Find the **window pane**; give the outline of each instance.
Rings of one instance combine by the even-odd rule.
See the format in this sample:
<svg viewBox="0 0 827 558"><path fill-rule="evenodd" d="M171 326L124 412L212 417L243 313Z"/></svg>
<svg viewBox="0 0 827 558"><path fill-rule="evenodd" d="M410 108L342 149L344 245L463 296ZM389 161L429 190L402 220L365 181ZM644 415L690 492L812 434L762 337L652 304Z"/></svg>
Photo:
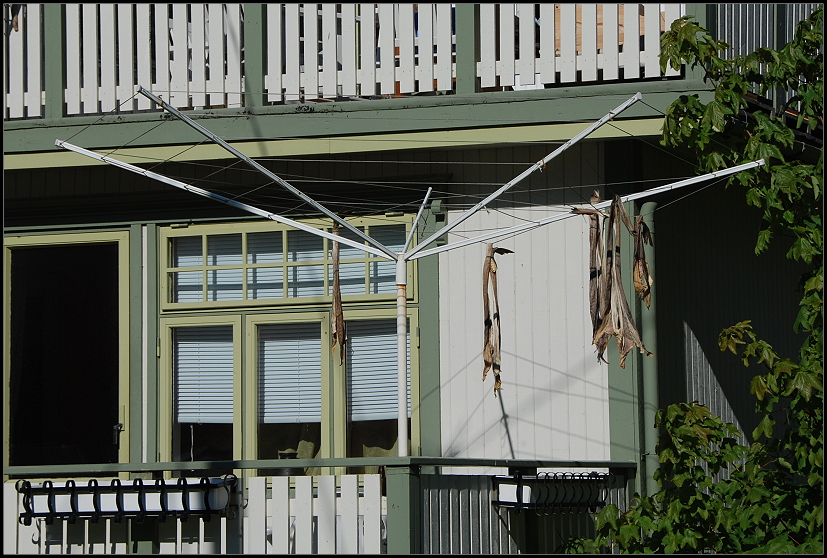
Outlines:
<svg viewBox="0 0 827 558"><path fill-rule="evenodd" d="M173 376L174 388L173 461L208 461L229 460L233 459L233 326L210 326L206 327L182 327L173 329ZM228 471L200 471L196 474L218 475Z"/></svg>
<svg viewBox="0 0 827 558"><path fill-rule="evenodd" d="M339 276L340 282L340 290L342 295L363 295L366 293L365 284L365 263L358 263L356 264L340 264ZM333 280L333 267L330 265L329 278L329 284L332 290Z"/></svg>
<svg viewBox="0 0 827 558"><path fill-rule="evenodd" d="M175 417L178 422L189 423L233 423L233 332L231 326L216 326L214 327L197 327L175 328L173 332L173 363L175 390Z"/></svg>
<svg viewBox="0 0 827 558"><path fill-rule="evenodd" d="M281 298L284 296L283 287L283 267L276 268L256 268L248 269L247 282L248 287L247 296L248 299L258 299Z"/></svg>
<svg viewBox="0 0 827 558"><path fill-rule="evenodd" d="M364 258L367 254L363 251L358 249L344 244L340 244L340 260L359 258ZM356 235L356 234L347 229L340 227L339 231L339 235L345 238L356 241L357 241L361 244L365 242ZM329 244L331 251L331 259L332 257L332 240ZM364 227L357 227L358 230L364 232Z"/></svg>
<svg viewBox="0 0 827 558"><path fill-rule="evenodd" d="M190 302L203 302L203 271L191 271L189 272L176 272L170 273L171 284L170 301L179 303Z"/></svg>
<svg viewBox="0 0 827 558"><path fill-rule="evenodd" d="M258 326L258 380L259 388L258 425L258 459L313 458L318 456L321 443L321 330L319 322L299 324L273 324ZM265 470L258 474L283 474L285 471ZM294 470L291 474L302 474Z"/></svg>
<svg viewBox="0 0 827 558"><path fill-rule="evenodd" d="M208 300L212 301L243 300L242 289L242 269L221 269L207 271L208 280L207 291Z"/></svg>
<svg viewBox="0 0 827 558"><path fill-rule="evenodd" d="M203 265L202 252L202 237L200 236L177 237L170 240L171 244L171 259L170 263L171 267L199 267Z"/></svg>
<svg viewBox="0 0 827 558"><path fill-rule="evenodd" d="M397 415L397 343L395 318L382 320L352 321L347 322L348 341L346 348L348 415L350 421L396 419ZM408 385L408 416L410 416L410 333L407 339Z"/></svg>
<svg viewBox="0 0 827 558"><path fill-rule="evenodd" d="M251 264L274 263L283 261L282 232L267 232L265 233L251 233L247 235L247 263Z"/></svg>
<svg viewBox="0 0 827 558"><path fill-rule="evenodd" d="M395 262L387 260L374 261L370 265L370 285L369 294L396 293ZM405 238L405 225L383 225L381 226L372 226L370 229L371 236L395 252L401 251L404 246Z"/></svg>
<svg viewBox="0 0 827 558"><path fill-rule="evenodd" d="M295 230L290 230L288 233L288 260L294 262L301 262L319 260L324 259L324 245L323 238L305 231Z"/></svg>
<svg viewBox="0 0 827 558"><path fill-rule="evenodd" d="M208 253L207 264L212 266L225 265L239 265L243 263L242 258L242 241L241 234L230 234L228 235L211 235L207 237L207 247Z"/></svg>
<svg viewBox="0 0 827 558"><path fill-rule="evenodd" d="M295 266L288 268L288 296L293 297L300 297L321 296L325 296L324 281L324 266L320 265L316 266Z"/></svg>

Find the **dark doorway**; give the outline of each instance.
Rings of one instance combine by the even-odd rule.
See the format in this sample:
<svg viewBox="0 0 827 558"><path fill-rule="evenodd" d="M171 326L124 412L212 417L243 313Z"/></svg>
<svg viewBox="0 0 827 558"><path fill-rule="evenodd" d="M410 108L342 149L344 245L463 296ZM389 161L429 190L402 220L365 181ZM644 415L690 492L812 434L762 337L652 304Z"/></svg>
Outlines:
<svg viewBox="0 0 827 558"><path fill-rule="evenodd" d="M113 428L119 421L118 245L110 243L84 244L13 248L11 255L10 465L31 465L112 463L118 461L118 441Z"/></svg>

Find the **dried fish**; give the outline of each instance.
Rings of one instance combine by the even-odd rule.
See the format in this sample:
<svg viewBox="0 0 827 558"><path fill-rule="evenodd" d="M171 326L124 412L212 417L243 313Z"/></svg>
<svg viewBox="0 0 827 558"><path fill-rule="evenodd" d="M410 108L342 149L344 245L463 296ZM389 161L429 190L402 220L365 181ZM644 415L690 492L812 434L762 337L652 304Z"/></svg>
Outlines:
<svg viewBox="0 0 827 558"><path fill-rule="evenodd" d="M634 240L633 280L636 291L648 308L650 307L651 287L653 282L646 259L644 244L653 245L651 233L642 216L638 215L635 222L635 227L633 232Z"/></svg>
<svg viewBox="0 0 827 558"><path fill-rule="evenodd" d="M332 290L332 301L331 332L332 342L331 351L334 352L337 344L339 345L340 353L340 364L344 364L345 352L345 346L347 339L345 333L345 325L343 313L339 275L340 249L340 243L333 240L332 251L333 281ZM332 230L333 234L338 235L339 231L338 223L334 222Z"/></svg>
<svg viewBox="0 0 827 558"><path fill-rule="evenodd" d="M488 371L493 369L495 379L494 396L502 389L500 376L501 352L500 317L498 302L498 294L496 273L497 265L493 254L503 254L514 253L506 248L495 248L492 243L488 243L483 268L483 298L484 320L484 339L483 358L484 362L483 381L485 381ZM491 293L489 297L489 286Z"/></svg>
<svg viewBox="0 0 827 558"><path fill-rule="evenodd" d="M589 300L590 314L594 335L600 326L603 316L600 312L600 290L602 273L601 266L603 255L602 232L602 219L606 216L602 211L595 209L587 209L575 208L572 213L588 215L590 224L589 235L589 273ZM594 205L600 200L600 193L595 190L589 201Z"/></svg>
<svg viewBox="0 0 827 558"><path fill-rule="evenodd" d="M594 334L593 343L597 346L598 358L606 362L603 356L610 337L615 335L620 355L619 364L624 369L627 355L634 347L638 347L645 356L653 355L644 347L639 333L635 326L631 311L623 289L620 262L621 230L620 226L621 222L634 234L634 229L619 197L615 195L606 227L606 243L609 247L601 269L600 292L600 311L603 317L600 326Z"/></svg>

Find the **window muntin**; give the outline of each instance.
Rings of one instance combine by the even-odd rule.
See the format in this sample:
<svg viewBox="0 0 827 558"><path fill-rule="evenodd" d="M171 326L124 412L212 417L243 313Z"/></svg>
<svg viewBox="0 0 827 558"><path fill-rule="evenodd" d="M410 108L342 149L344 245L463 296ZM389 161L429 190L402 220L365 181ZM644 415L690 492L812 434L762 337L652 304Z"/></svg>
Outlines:
<svg viewBox="0 0 827 558"><path fill-rule="evenodd" d="M268 223L242 226L235 225L214 225L162 230L162 246L165 250L162 283L163 307L168 309L197 304L215 305L316 302L330 298L333 281L332 241L303 231ZM340 245L340 283L343 296L364 296L391 295L395 293L395 263L346 245ZM401 218L357 219L356 227L394 251L402 251L409 219ZM340 235L356 240L356 234L341 228Z"/></svg>

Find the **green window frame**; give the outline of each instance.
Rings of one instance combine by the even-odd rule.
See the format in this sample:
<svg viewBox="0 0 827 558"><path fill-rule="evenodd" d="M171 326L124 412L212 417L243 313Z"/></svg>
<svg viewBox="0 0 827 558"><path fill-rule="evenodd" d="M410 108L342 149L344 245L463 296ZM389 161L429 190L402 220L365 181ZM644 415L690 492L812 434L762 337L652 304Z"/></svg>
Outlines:
<svg viewBox="0 0 827 558"><path fill-rule="evenodd" d="M173 226L160 228L160 298L162 311L207 308L298 305L326 303L331 300L332 274L332 241L303 231L268 221L261 223ZM346 245L340 245L340 282L343 302L395 300L395 262L372 255ZM412 220L409 216L351 218L349 222L392 249L400 249L409 232ZM415 300L415 264L408 262L408 299ZM330 231L332 223L308 219L307 224ZM341 227L339 235L355 239L355 235Z"/></svg>

